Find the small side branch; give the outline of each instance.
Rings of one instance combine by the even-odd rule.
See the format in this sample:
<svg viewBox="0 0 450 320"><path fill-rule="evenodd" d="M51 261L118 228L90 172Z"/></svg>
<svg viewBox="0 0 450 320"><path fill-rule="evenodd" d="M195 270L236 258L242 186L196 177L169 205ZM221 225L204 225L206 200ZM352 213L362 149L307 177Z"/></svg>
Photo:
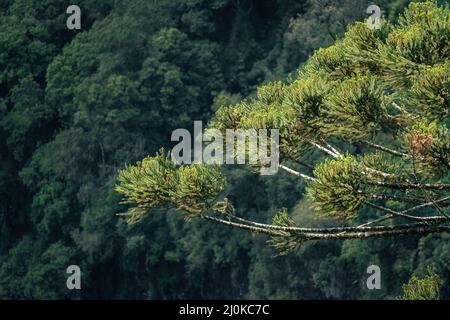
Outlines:
<svg viewBox="0 0 450 320"><path fill-rule="evenodd" d="M409 117L410 113L403 108L398 105L398 104L394 102L393 101L392 106L401 113L405 115L408 115Z"/></svg>
<svg viewBox="0 0 450 320"><path fill-rule="evenodd" d="M264 228L262 228L245 224L233 222L218 218L210 216L203 216L204 219L213 221L218 222L222 224L246 230L253 232L271 235L279 235L276 231Z"/></svg>
<svg viewBox="0 0 450 320"><path fill-rule="evenodd" d="M383 151L390 154L401 157L407 158L411 157L408 154L397 151L374 143L366 140L361 141L361 142L373 148L378 150Z"/></svg>
<svg viewBox="0 0 450 320"><path fill-rule="evenodd" d="M328 144L326 145L336 151L333 151L315 142L311 141L309 141L309 143L317 148L322 151L326 153L334 158L337 158L342 157L342 154L337 151L331 146ZM385 178L398 178L398 176L380 171L366 166L365 168L365 172L375 174L381 176Z"/></svg>
<svg viewBox="0 0 450 320"><path fill-rule="evenodd" d="M302 178L309 181L313 181L316 179L312 177L294 170L290 168L280 164L279 167L280 168L289 173Z"/></svg>
<svg viewBox="0 0 450 320"><path fill-rule="evenodd" d="M446 197L445 197L438 200L431 200L430 202L418 205L409 209L402 211L404 213L415 211L419 209L420 209L431 206L437 206L437 204L443 203L449 200L450 200L450 196ZM448 214L444 216L447 218L449 218Z"/></svg>
<svg viewBox="0 0 450 320"><path fill-rule="evenodd" d="M423 203L424 199L419 198L415 197L403 196L392 195L384 194L371 194L370 197L375 200L380 200L387 201L391 200L400 202L416 204Z"/></svg>
<svg viewBox="0 0 450 320"><path fill-rule="evenodd" d="M334 158L338 158L340 155L325 147L313 141L308 141L309 143L317 148L322 151L328 154Z"/></svg>
<svg viewBox="0 0 450 320"><path fill-rule="evenodd" d="M335 154L338 156L342 156L342 154L335 148L325 141L323 141L324 143L328 148L330 150Z"/></svg>
<svg viewBox="0 0 450 320"><path fill-rule="evenodd" d="M427 184L415 183L398 183L378 182L363 182L366 184L376 186L402 190L413 189L418 189L439 190L450 190L450 184L433 184L425 183Z"/></svg>
<svg viewBox="0 0 450 320"><path fill-rule="evenodd" d="M430 204L422 205L411 208L400 212L384 207L368 202L366 202L367 205L381 211L383 211L393 215L396 216L416 221L441 221L446 220L446 217L438 216L426 217L422 217L410 215L408 213L421 208L432 205L432 203Z"/></svg>

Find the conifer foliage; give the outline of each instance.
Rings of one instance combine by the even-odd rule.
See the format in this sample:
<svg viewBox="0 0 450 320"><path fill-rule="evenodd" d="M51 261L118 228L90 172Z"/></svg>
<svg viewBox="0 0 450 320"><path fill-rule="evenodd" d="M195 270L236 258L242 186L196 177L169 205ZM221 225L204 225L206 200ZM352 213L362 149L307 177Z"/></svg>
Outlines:
<svg viewBox="0 0 450 320"><path fill-rule="evenodd" d="M130 222L138 221L158 205L171 205L186 212L187 216L211 220L230 226L270 235L272 244L283 252L297 248L303 241L321 239L346 239L442 232L450 232L450 130L450 9L433 1L412 3L394 25L384 21L381 29L369 29L365 22L359 22L349 27L344 37L330 47L319 49L299 71L297 78L288 83L274 82L260 87L255 96L232 106L221 106L208 126L222 130L236 128L245 129L278 128L280 132L280 168L306 180L308 197L318 214L337 219L340 226L316 228L297 226L284 209L274 217L272 224L250 221L236 215L232 204L224 195L225 182L217 165L173 166L163 152L120 171L117 189L131 207L127 213ZM319 151L325 156L315 163L305 163L306 155ZM371 217L358 215L363 207L373 208Z"/></svg>
<svg viewBox="0 0 450 320"><path fill-rule="evenodd" d="M429 268L428 273L424 278L418 278L414 275L407 284L403 285L403 294L396 298L399 300L439 300L440 296L440 286L442 285L442 281L436 273Z"/></svg>

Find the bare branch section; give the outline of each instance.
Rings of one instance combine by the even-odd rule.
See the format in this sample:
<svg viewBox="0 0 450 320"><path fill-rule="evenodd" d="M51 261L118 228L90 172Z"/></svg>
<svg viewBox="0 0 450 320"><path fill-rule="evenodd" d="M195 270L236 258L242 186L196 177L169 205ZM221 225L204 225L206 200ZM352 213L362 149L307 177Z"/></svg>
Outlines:
<svg viewBox="0 0 450 320"><path fill-rule="evenodd" d="M438 224L446 219L443 217L429 217L434 219L426 220L412 224L389 226L377 226L367 227L366 224L358 226L345 226L337 227L315 228L309 228L290 226L280 226L276 225L259 223L238 217L233 216L230 218L238 221L243 224L259 228L282 231L289 232L312 233L323 233L327 234L332 233L337 233L359 231L381 231L394 230L406 228L410 228L412 226L425 226L429 225ZM386 216L371 222L380 222L392 218L392 216Z"/></svg>
<svg viewBox="0 0 450 320"><path fill-rule="evenodd" d="M425 207L434 205L434 203L430 203L424 204L399 212L386 207L381 206L368 202L366 202L367 205L376 209L382 211L386 212L394 216L396 216L404 218L411 220L420 221L428 221L445 220L448 218L442 216L426 217L415 216L407 214L409 212L417 210Z"/></svg>
<svg viewBox="0 0 450 320"><path fill-rule="evenodd" d="M426 234L426 229L430 232L438 232L435 230L444 230L446 233L450 227L439 225L449 221L447 216L436 216L422 217L409 215L408 213L436 204L448 201L450 197L444 197L444 198L428 203L423 204L398 212L391 209L369 203L370 206L382 211L388 212L388 214L380 218L358 226L350 226L319 228L308 228L293 226L284 226L260 223L238 217L232 214L228 214L228 220L210 216L205 216L206 219L247 230L254 232L268 234L274 236L281 236L285 233L299 235L305 239L347 239L406 234ZM395 217L403 218L416 221L415 223L383 226L384 225L368 226L370 225L394 218Z"/></svg>
<svg viewBox="0 0 450 320"><path fill-rule="evenodd" d="M306 180L311 181L315 180L314 178L305 174L301 173L283 165L279 165L280 168L285 171L289 173L302 178Z"/></svg>
<svg viewBox="0 0 450 320"><path fill-rule="evenodd" d="M316 234L308 235L308 239L313 240L336 239L360 239L376 237L398 236L401 235L425 235L438 232L450 232L450 226L434 226L430 227L426 226L422 226L420 227L413 227L409 228L386 231L361 232L355 233L327 234L329 235L320 234Z"/></svg>
<svg viewBox="0 0 450 320"><path fill-rule="evenodd" d="M309 143L318 149L333 157L333 158L337 158L342 157L342 154L330 145L328 143L324 142L322 142L328 146L326 148L322 145L312 141L309 141ZM398 178L396 175L388 173L378 170L365 166L365 172L367 173L371 173L380 176L384 178Z"/></svg>
<svg viewBox="0 0 450 320"><path fill-rule="evenodd" d="M300 240L320 240L343 239L360 239L374 237L380 237L404 235L424 235L439 232L450 232L450 226L445 226L422 224L413 224L409 225L402 225L390 227L382 227L352 228L348 228L343 232L342 228L333 228L333 232L330 232L332 228L326 229L316 229L320 232L313 232L295 231ZM278 237L286 236L286 233L290 233L293 231L286 229L282 229L284 227L279 227L280 229L276 229L277 226L271 226L271 228L263 227L259 227L243 223L239 223L210 216L206 216L203 218L209 220L233 227L246 230L257 233L266 234Z"/></svg>
<svg viewBox="0 0 450 320"><path fill-rule="evenodd" d="M365 140L364 140L361 142L373 148L378 150L383 151L390 154L401 157L407 158L411 157L408 154L397 151L375 143Z"/></svg>
<svg viewBox="0 0 450 320"><path fill-rule="evenodd" d="M392 106L401 113L405 115L410 116L410 113L405 110L405 109L401 107L396 103L394 103L396 102L392 103Z"/></svg>
<svg viewBox="0 0 450 320"><path fill-rule="evenodd" d="M340 154L333 151L313 141L309 141L309 143L318 149L326 153L334 158L336 158L340 156Z"/></svg>
<svg viewBox="0 0 450 320"><path fill-rule="evenodd" d="M424 189L431 190L450 190L450 184L439 183L435 184L425 183L399 183L377 182L364 182L365 184L381 187L403 190L412 189L416 189L420 190Z"/></svg>

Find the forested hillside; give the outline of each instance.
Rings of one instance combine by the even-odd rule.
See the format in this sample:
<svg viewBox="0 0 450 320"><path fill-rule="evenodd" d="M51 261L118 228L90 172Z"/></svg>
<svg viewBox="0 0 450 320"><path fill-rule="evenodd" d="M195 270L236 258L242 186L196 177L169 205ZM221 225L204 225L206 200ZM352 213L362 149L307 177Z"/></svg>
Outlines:
<svg viewBox="0 0 450 320"><path fill-rule="evenodd" d="M129 225L116 213L123 212L119 194L114 191L118 170L170 144L170 133L177 128L191 128L194 120L208 121L219 107L253 95L258 86L269 81L290 78L317 48L328 46L343 35L349 23L367 18L368 1L332 0L157 0L78 1L82 14L82 30L66 30L66 8L73 2L56 0L2 0L0 7L0 299L37 299L188 299L203 298L342 299L391 298L400 294L402 287L413 275L423 276L431 266L443 281L441 298L450 298L450 238L449 234L370 240L321 241L308 243L289 255L281 256L265 243L267 239L217 225L197 222L185 223L177 210L157 210L139 224ZM315 218L304 194L305 183L282 172L272 177L260 177L241 167L226 169L231 188L226 192L239 213L266 221L285 206L296 220L308 224ZM367 290L364 285L367 267L373 263L382 267L382 290ZM69 291L66 286L66 268L74 263L82 269L82 290ZM394 20L410 1L377 1L386 19Z"/></svg>

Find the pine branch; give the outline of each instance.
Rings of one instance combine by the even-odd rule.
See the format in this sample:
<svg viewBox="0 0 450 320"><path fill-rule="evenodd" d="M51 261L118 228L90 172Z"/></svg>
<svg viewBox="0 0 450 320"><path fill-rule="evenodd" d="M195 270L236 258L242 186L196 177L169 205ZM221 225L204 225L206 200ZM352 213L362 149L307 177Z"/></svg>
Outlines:
<svg viewBox="0 0 450 320"><path fill-rule="evenodd" d="M302 178L306 180L311 181L316 180L316 179L312 177L294 170L285 166L280 164L279 167L280 168L289 173Z"/></svg>
<svg viewBox="0 0 450 320"><path fill-rule="evenodd" d="M402 178L397 175L388 173L378 170L365 166L364 165L365 172L380 176L387 179L391 178L392 179L399 179Z"/></svg>
<svg viewBox="0 0 450 320"><path fill-rule="evenodd" d="M422 223L420 224L402 225L398 226L376 227L370 227L362 232L328 233L322 233L324 232L299 234L299 239L305 240L348 239L360 239L374 237L381 237L403 235L409 235L418 234L422 235L439 232L450 232L450 226L432 226ZM241 223L238 223L209 216L204 216L203 218L233 227L248 230L257 233L267 234L278 237L285 235L272 229L253 226ZM278 230L284 231L282 228Z"/></svg>
<svg viewBox="0 0 450 320"><path fill-rule="evenodd" d="M450 232L450 226L434 226L430 227L424 226L419 227L413 227L409 228L392 230L382 231L364 232L352 233L330 234L308 234L306 239L313 240L340 239L361 239L375 237L400 236L398 235L423 235L440 232Z"/></svg>
<svg viewBox="0 0 450 320"><path fill-rule="evenodd" d="M337 151L338 153L335 152L323 146L312 141L309 141L309 143L317 148L330 155L334 158L338 158L343 156ZM397 175L391 174L378 170L365 166L366 173L367 172L372 173L381 176L385 178L399 178ZM332 147L327 144L328 146L332 148Z"/></svg>
<svg viewBox="0 0 450 320"><path fill-rule="evenodd" d="M418 189L439 190L450 190L450 184L432 184L426 183L428 184L414 183L398 183L376 182L363 182L363 183L379 187L383 187L402 190L413 189Z"/></svg>
<svg viewBox="0 0 450 320"><path fill-rule="evenodd" d="M422 191L425 195L429 202L430 203L444 216L448 219L450 219L450 218L447 214L442 211L437 202L432 199L427 190L423 188L421 188ZM417 176L416 163L415 155L413 154L412 160L413 168L413 174L416 181L416 182L420 184L420 182Z"/></svg>
<svg viewBox="0 0 450 320"><path fill-rule="evenodd" d="M449 196L436 200L430 199L430 202L419 205L416 206L406 210L402 211L404 213L415 211L419 209L426 208L424 207L434 206L440 209L437 205L440 203L446 202L446 201L450 200L450 196ZM444 215L447 219L450 219L450 217L442 212L441 210L440 213Z"/></svg>
<svg viewBox="0 0 450 320"><path fill-rule="evenodd" d="M242 218L234 216L229 217L243 224L259 228L271 230L275 230L287 232L296 232L308 234L311 233L327 233L325 234L334 233L350 232L359 231L380 231L395 230L399 229L415 227L425 225L429 225L441 223L445 220L443 217L431 217L435 219L430 219L425 221L419 222L412 224L407 224L391 226L376 226L368 227L364 225L354 226L327 227L323 228L315 228L313 227L309 228L293 226L281 226L277 225L260 223L252 221ZM371 225L377 221L382 221L381 218L370 222ZM386 220L388 216L384 216L383 219Z"/></svg>
<svg viewBox="0 0 450 320"><path fill-rule="evenodd" d="M342 154L335 148L325 141L322 142L329 148L327 149L329 149L335 154L338 156L342 156Z"/></svg>
<svg viewBox="0 0 450 320"><path fill-rule="evenodd" d="M276 236L279 235L276 231L264 228L243 224L225 220L218 218L210 216L203 216L204 219L213 221L218 222L222 224L238 228L243 229L254 232L259 233L267 234Z"/></svg>
<svg viewBox="0 0 450 320"><path fill-rule="evenodd" d="M380 145L374 143L366 140L362 140L364 141L360 141L363 143L378 150L380 150L390 154L404 158L408 158L410 157L409 155Z"/></svg>
<svg viewBox="0 0 450 320"><path fill-rule="evenodd" d="M298 160L295 160L291 159L289 160L301 166L303 166L307 168L312 171L314 170L314 166L311 165L302 161Z"/></svg>
<svg viewBox="0 0 450 320"><path fill-rule="evenodd" d="M406 115L410 115L410 113L403 108L398 105L398 104L394 102L393 101L392 106L396 109L401 113Z"/></svg>
<svg viewBox="0 0 450 320"><path fill-rule="evenodd" d="M415 204L419 203L423 203L423 200L425 199L411 197L405 196L400 196L384 194L372 194L369 196L373 199L378 200L387 200L387 201L391 200L400 202L411 203L415 203Z"/></svg>
<svg viewBox="0 0 450 320"><path fill-rule="evenodd" d="M382 222L386 220L388 220L394 217L394 215L390 214L388 214L384 216L379 218L357 226L358 229L368 226L372 224Z"/></svg>
<svg viewBox="0 0 450 320"><path fill-rule="evenodd" d="M317 148L322 151L330 155L334 158L338 158L340 155L325 147L313 141L308 141L309 143Z"/></svg>
<svg viewBox="0 0 450 320"><path fill-rule="evenodd" d="M439 216L423 217L410 215L407 213L411 212L430 206L434 205L434 203L432 202L416 206L412 208L401 211L396 211L386 207L381 206L368 202L366 202L367 205L374 208L388 213L396 216L401 217L412 220L419 221L430 221L445 220L448 218L446 217ZM448 200L448 198L443 198L446 200L440 199L444 201Z"/></svg>

